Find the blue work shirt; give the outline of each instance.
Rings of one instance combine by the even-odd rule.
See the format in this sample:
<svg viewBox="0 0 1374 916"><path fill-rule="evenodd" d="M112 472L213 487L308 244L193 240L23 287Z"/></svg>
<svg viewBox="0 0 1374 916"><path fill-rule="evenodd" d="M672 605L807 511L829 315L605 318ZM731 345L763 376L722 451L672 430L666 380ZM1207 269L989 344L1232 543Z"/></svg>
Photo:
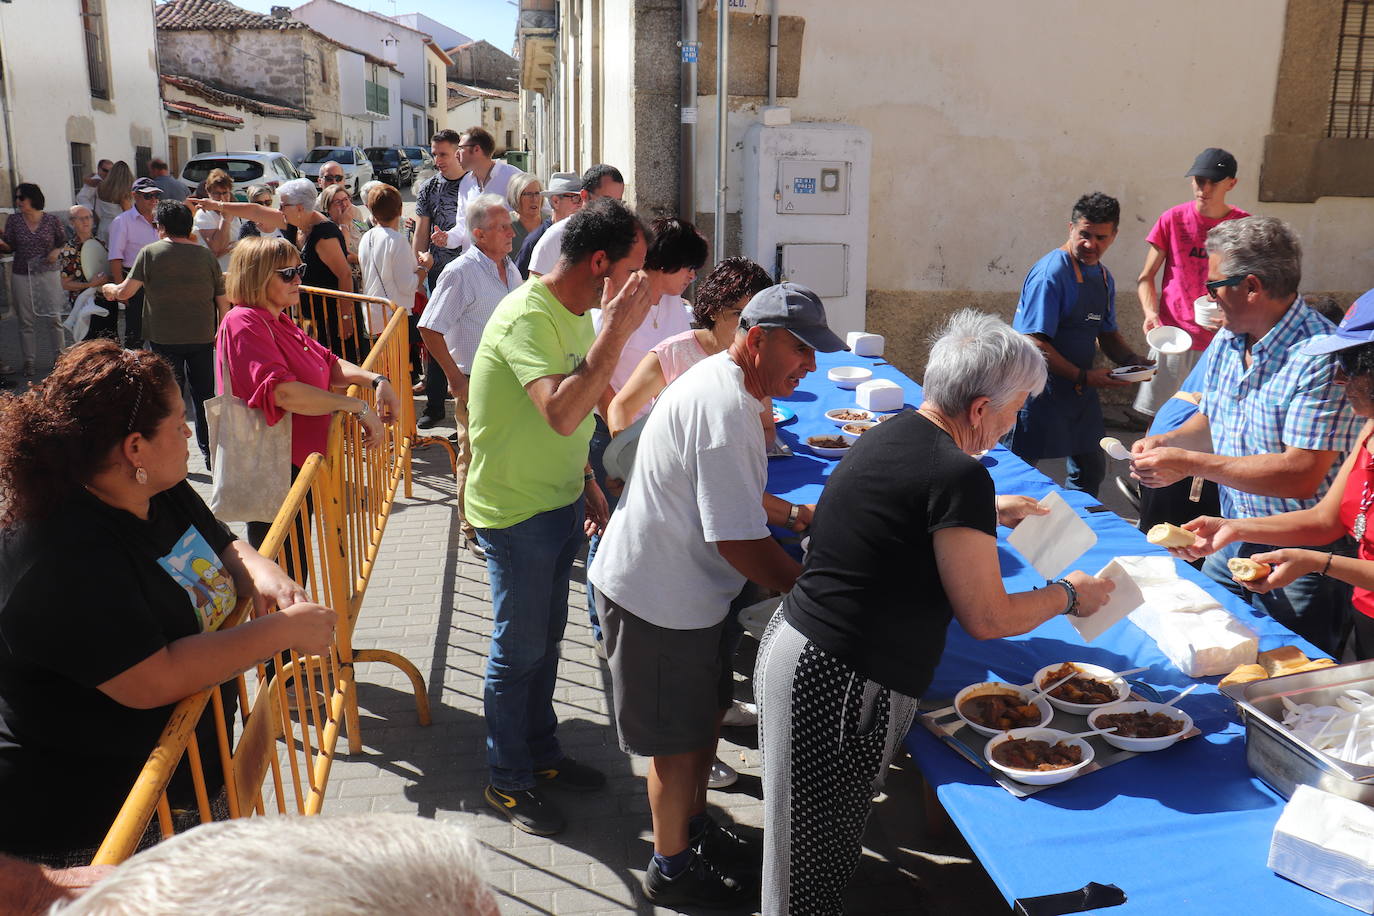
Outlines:
<svg viewBox="0 0 1374 916"><path fill-rule="evenodd" d="M1117 330L1114 310L1115 282L1104 266L1076 264L1063 248L1049 252L1031 268L1024 283L1012 326L1022 334L1042 334L1063 357L1079 368L1092 369L1100 334ZM1096 388L1085 386L1079 391L1074 380L1050 374L1044 392L1028 401L1018 415L1016 424L1008 438L1008 446L1015 454L1030 462L1079 454L1097 449L1105 427Z"/></svg>

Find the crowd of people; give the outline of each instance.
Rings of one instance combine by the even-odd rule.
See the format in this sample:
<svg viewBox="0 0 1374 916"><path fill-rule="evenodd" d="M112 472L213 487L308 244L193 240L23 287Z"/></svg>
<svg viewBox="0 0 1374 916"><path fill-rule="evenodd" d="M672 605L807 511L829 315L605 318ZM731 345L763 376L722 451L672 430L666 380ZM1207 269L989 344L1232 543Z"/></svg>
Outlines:
<svg viewBox="0 0 1374 916"><path fill-rule="evenodd" d="M1335 325L1301 296L1301 245L1286 223L1229 206L1238 163L1226 150L1204 149L1186 174L1193 198L1158 217L1137 282L1146 331L1180 328L1189 346L1135 352L1116 321L1116 281L1104 262L1123 218L1118 200L1094 191L1069 207L1068 239L1028 269L1012 324L969 309L950 317L928 351L922 404L865 433L832 473L817 505L792 504L766 492L773 398L789 398L823 353L845 349L816 294L740 257L719 261L686 296L709 258L705 239L680 216L643 223L623 201L625 178L609 164L541 179L494 159L492 137L477 127L431 138L437 174L420 186L409 225L397 189L374 182L354 203L334 162L312 181L250 187L240 202L229 174L212 171L199 192L179 199L164 168L134 180L125 163L103 161L70 214L71 236L27 184L0 240L16 252L15 285L35 302L66 292L70 309L93 289L108 306L39 386L0 402L0 807L29 813L0 824L0 851L74 865L110 821L169 702L286 647L317 651L332 631L333 611L308 603L290 576L256 553L269 520L249 524L246 544L231 536L187 485L185 387L198 445L211 463L203 402L229 389L274 425L289 417L292 476L323 445L331 414L357 413L371 442L400 415L400 392L360 365L386 314L326 297L328 320L298 323L302 285L390 300L411 313L417 343L412 380L424 430L453 422L458 458L458 518L467 548L487 565L494 619L483 687L490 807L530 834L555 835L567 826L553 790L600 791L607 777L562 749L554 698L573 567L585 548L589 622L611 676L613 716L622 749L650 759L647 784L654 850L642 887L656 905L738 906L761 894L764 913L840 913L870 805L930 683L952 620L978 640L1026 633L1057 614L1091 615L1108 601L1113 584L1076 570L1033 591L1007 594L998 570L997 529L1044 511L1031 498L999 493L977 456L1001 441L1028 463L1066 457L1068 486L1097 495L1107 476L1100 390L1131 386L1103 363L1155 369L1134 404L1154 421L1119 482L1141 506L1141 523L1178 522L1198 539L1176 553L1325 650L1374 657L1374 535L1365 536L1374 478L1374 290ZM736 776L716 755L721 723L758 721L764 757L763 842L708 814L707 793ZM114 748L78 818L42 816L92 752L72 745L86 730L52 727L73 708ZM733 696L739 610L762 591L779 597L754 670L755 711ZM214 620L243 593L283 611L220 633ZM61 306L19 312L25 363L34 358L33 329L56 328ZM55 570L84 543L102 570L71 585ZM1236 555L1273 565L1269 576L1239 584L1225 566ZM636 437L633 474L605 465L619 436ZM108 275L85 276L83 249L107 241ZM810 536L800 561L772 537L773 527ZM137 611L107 615L96 593L129 595ZM79 617L49 615L58 581ZM375 404L343 394L353 384L373 387Z"/></svg>

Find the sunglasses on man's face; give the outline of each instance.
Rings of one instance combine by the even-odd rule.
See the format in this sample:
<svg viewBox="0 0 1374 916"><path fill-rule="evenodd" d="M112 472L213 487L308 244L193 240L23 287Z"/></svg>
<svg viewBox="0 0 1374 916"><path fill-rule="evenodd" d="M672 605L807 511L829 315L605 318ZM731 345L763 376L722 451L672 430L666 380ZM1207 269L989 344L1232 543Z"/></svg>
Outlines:
<svg viewBox="0 0 1374 916"><path fill-rule="evenodd" d="M342 182L346 179L341 175L326 175L321 177L323 181L329 183L335 183Z"/></svg>
<svg viewBox="0 0 1374 916"><path fill-rule="evenodd" d="M1244 282L1248 275L1243 274L1229 276L1223 279L1207 282L1205 286L1209 293L1214 293L1223 288L1237 286Z"/></svg>
<svg viewBox="0 0 1374 916"><path fill-rule="evenodd" d="M301 281L306 270L306 266L302 263L291 267L281 268L274 271L284 282Z"/></svg>

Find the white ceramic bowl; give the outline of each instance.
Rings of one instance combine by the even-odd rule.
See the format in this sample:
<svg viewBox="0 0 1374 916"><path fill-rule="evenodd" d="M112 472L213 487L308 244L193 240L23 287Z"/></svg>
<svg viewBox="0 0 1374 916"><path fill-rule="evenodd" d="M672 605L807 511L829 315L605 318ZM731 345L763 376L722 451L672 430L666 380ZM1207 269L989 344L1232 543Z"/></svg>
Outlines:
<svg viewBox="0 0 1374 916"><path fill-rule="evenodd" d="M1021 696L1024 700L1029 701L1035 692L1023 687L1003 682L982 682L967 686L956 694L953 705L956 713L962 721L976 732L985 736L994 736L1002 734L1002 730L982 725L965 717L960 708L965 701L986 694L1015 693ZM1053 710L1044 698L1035 701L1035 705L1041 712L1040 726L1046 726L1054 716Z"/></svg>
<svg viewBox="0 0 1374 916"><path fill-rule="evenodd" d="M1170 326L1161 326L1153 329L1146 334L1146 340L1149 345L1159 352L1167 354L1178 354L1188 351L1192 346L1192 340L1189 334L1182 328Z"/></svg>
<svg viewBox="0 0 1374 916"><path fill-rule="evenodd" d="M852 442L857 440L864 432L879 424L873 421L853 421L841 427L840 432L841 435ZM861 430L855 433L854 429Z"/></svg>
<svg viewBox="0 0 1374 916"><path fill-rule="evenodd" d="M1113 673L1110 669L1091 664L1071 662L1071 664L1085 677L1106 683L1116 689L1116 699L1104 704L1080 704L1059 699L1050 694L1046 694L1045 698L1054 708L1077 715L1086 715L1105 706L1126 700L1130 693L1130 688L1123 678L1112 677ZM1038 690L1053 682L1047 675L1061 667L1063 663L1043 667L1035 675L1033 681L1034 689Z"/></svg>
<svg viewBox="0 0 1374 916"><path fill-rule="evenodd" d="M1153 377L1156 371L1154 367L1119 367L1110 372L1111 377L1119 381L1134 382L1142 382L1148 380ZM1124 370L1134 370L1132 371L1122 371Z"/></svg>
<svg viewBox="0 0 1374 916"><path fill-rule="evenodd" d="M1100 716L1116 713L1129 713L1136 712L1161 713L1183 723L1183 727L1176 733L1158 738L1136 738L1116 735L1112 733L1105 733L1100 736L1111 745L1119 749L1136 752L1156 751L1169 747L1178 741L1193 728L1193 721L1187 713L1175 707L1143 701L1127 701L1099 708L1088 716L1089 727L1098 728L1097 720Z"/></svg>
<svg viewBox="0 0 1374 916"><path fill-rule="evenodd" d="M864 367L846 366L834 367L828 371L828 378L842 389L856 389L860 383L870 380L873 376L872 370Z"/></svg>
<svg viewBox="0 0 1374 916"><path fill-rule="evenodd" d="M845 408L836 408L825 412L825 417L839 428L849 423L865 421L873 421L875 417L874 413L868 410L856 407L849 407ZM843 419L835 415L842 413L849 413L862 414L862 417L855 419Z"/></svg>
<svg viewBox="0 0 1374 916"><path fill-rule="evenodd" d="M833 439L836 436L811 436L806 439L806 446L810 451L819 456L829 458L841 458L848 452L848 446L837 448L814 445L815 440Z"/></svg>
<svg viewBox="0 0 1374 916"><path fill-rule="evenodd" d="M1014 780L1029 785L1052 785L1067 781L1092 762L1094 755L1092 747L1083 739L1069 738L1069 733L1057 729L1028 727L1010 730L989 740L984 749L985 759L995 768ZM1025 770L1006 766L993 759L993 751L999 745L1013 739L1043 740L1053 744L1069 739L1065 743L1078 746L1082 752L1082 759L1078 764L1051 770Z"/></svg>

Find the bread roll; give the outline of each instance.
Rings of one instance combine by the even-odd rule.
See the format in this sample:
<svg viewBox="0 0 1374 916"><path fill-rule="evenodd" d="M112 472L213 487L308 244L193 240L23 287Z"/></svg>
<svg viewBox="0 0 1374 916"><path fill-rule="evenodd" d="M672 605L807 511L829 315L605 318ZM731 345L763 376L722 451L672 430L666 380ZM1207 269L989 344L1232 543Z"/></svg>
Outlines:
<svg viewBox="0 0 1374 916"><path fill-rule="evenodd" d="M1236 579L1247 582L1254 581L1267 577L1273 569L1270 565L1258 562L1248 558L1236 557L1227 561L1228 568Z"/></svg>
<svg viewBox="0 0 1374 916"><path fill-rule="evenodd" d="M1241 664L1220 681L1219 686L1224 687L1233 684L1246 683L1265 679L1269 676L1265 669L1257 664Z"/></svg>
<svg viewBox="0 0 1374 916"><path fill-rule="evenodd" d="M1271 677L1292 673L1296 670L1310 664L1311 660L1297 647L1289 645L1258 653L1257 661Z"/></svg>
<svg viewBox="0 0 1374 916"><path fill-rule="evenodd" d="M1169 548L1191 547L1197 543L1197 536L1179 526L1168 523L1161 523L1152 527L1147 534L1147 539L1150 543Z"/></svg>
<svg viewBox="0 0 1374 916"><path fill-rule="evenodd" d="M1334 666L1336 662L1329 658L1320 658L1311 660L1304 664L1296 668L1288 668L1285 673L1292 674L1317 670L1328 667Z"/></svg>

